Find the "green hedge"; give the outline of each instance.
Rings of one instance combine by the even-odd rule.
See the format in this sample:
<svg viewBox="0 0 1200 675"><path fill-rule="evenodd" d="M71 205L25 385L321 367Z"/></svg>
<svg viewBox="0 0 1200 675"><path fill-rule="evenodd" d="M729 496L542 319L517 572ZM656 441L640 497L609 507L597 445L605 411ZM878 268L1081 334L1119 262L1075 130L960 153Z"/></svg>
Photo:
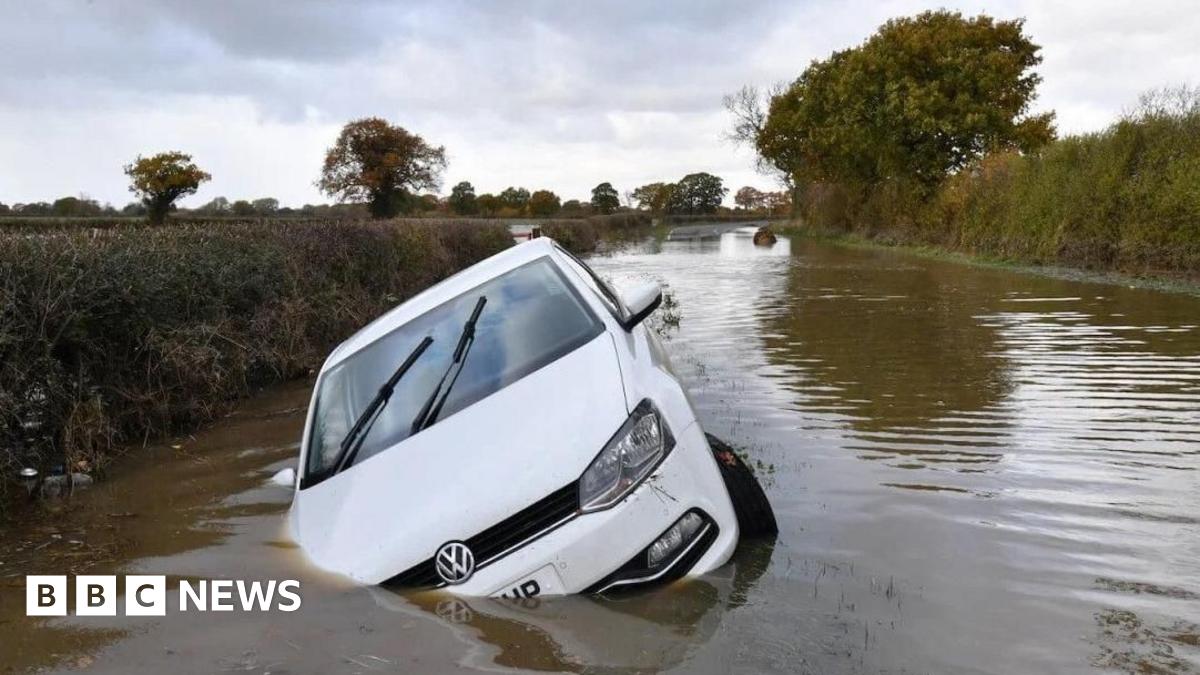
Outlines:
<svg viewBox="0 0 1200 675"><path fill-rule="evenodd" d="M1017 261L1121 271L1136 274L1200 276L1200 104L1199 100L1170 109L1150 109L1126 118L1100 133L1071 136L1055 141L1037 155L996 154L947 179L931 196L922 196L914 187L892 182L865 188L841 185L813 185L806 190L803 209L807 223L821 230L846 231L889 241L926 244Z"/></svg>
<svg viewBox="0 0 1200 675"><path fill-rule="evenodd" d="M332 347L385 310L452 273L513 244L504 225L440 221L435 224L404 221L376 223L267 222L254 224L194 223L161 228L133 227L106 230L0 234L0 487L10 485L20 465L100 468L121 445L179 431L212 419L234 401L264 385L300 376L319 366Z"/></svg>

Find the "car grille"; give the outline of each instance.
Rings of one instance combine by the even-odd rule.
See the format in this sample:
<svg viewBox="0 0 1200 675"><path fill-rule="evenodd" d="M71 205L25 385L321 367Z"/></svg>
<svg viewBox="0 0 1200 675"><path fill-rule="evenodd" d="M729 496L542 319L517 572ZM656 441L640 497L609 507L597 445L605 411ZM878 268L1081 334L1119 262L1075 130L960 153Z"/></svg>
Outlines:
<svg viewBox="0 0 1200 675"><path fill-rule="evenodd" d="M575 481L500 522L465 540L476 561L475 570L480 569L557 528L578 514L578 487ZM445 584L436 571L433 556L384 582L387 585L403 587L437 587Z"/></svg>

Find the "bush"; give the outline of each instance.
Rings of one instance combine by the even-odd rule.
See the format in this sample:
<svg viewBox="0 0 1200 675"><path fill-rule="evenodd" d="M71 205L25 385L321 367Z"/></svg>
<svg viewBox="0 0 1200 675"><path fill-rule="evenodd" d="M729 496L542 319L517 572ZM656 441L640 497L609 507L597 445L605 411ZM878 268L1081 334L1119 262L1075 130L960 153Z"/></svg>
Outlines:
<svg viewBox="0 0 1200 675"><path fill-rule="evenodd" d="M1185 89L1151 94L1136 111L1101 133L1070 136L1052 143L1036 156L1009 152L993 154L948 178L928 197L915 187L894 181L884 182L865 190L838 185L816 184L806 188L802 209L808 226L821 231L853 232L878 239L933 245L1025 262L1066 265L1143 274L1168 273L1195 277L1200 267L1200 91ZM1160 104L1166 94L1173 97L1171 106Z"/></svg>
<svg viewBox="0 0 1200 675"><path fill-rule="evenodd" d="M566 249L577 254L593 252L602 240L618 240L642 235L651 224L651 215L640 212L632 212L595 216L584 219L559 219L539 221L537 225L545 235L554 239Z"/></svg>
<svg viewBox="0 0 1200 675"><path fill-rule="evenodd" d="M100 468L121 444L175 432L212 419L236 400L261 386L304 375L319 365L333 346L379 314L429 285L513 243L504 225L446 221L436 222L328 223L279 221L253 224L210 223L0 235L0 472L0 491L22 466Z"/></svg>

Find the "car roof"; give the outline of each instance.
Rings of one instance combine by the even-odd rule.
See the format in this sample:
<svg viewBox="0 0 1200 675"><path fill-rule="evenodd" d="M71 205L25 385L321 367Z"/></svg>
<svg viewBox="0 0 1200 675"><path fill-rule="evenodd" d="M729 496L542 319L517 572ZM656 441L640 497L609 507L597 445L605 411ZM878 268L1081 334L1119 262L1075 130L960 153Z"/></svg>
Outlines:
<svg viewBox="0 0 1200 675"><path fill-rule="evenodd" d="M547 237L540 237L516 245L470 266L420 292L382 315L355 333L333 350L322 367L322 372L336 365L401 326L446 302L490 280L522 265L554 253L556 249L554 241Z"/></svg>

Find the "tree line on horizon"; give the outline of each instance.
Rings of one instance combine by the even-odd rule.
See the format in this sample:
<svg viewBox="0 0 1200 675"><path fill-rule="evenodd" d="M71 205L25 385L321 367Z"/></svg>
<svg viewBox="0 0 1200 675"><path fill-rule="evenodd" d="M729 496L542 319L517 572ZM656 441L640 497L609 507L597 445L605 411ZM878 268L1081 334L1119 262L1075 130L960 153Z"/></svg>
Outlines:
<svg viewBox="0 0 1200 675"><path fill-rule="evenodd" d="M212 177L193 162L191 155L175 151L137 158L123 169L130 180L130 190L139 199L119 209L84 196L60 198L52 203L40 202L10 206L0 203L0 215L62 217L145 216L153 223L161 223L174 211L207 216L262 217L365 217L382 218L433 213L500 218L607 215L622 210L645 210L657 215L702 215L718 213L728 192L721 178L706 172L691 173L674 182L652 182L621 194L609 181L595 185L588 200L565 200L551 190L511 186L498 193L477 194L469 180L456 183L445 198L436 193L447 165L444 147L431 145L421 137L380 118L366 118L346 123L334 145L328 149L317 186L338 203L288 208L271 197L231 201L222 195L192 209L179 209L176 201L195 192ZM739 211L783 215L791 203L787 192L765 192L746 185L735 194L735 205Z"/></svg>

